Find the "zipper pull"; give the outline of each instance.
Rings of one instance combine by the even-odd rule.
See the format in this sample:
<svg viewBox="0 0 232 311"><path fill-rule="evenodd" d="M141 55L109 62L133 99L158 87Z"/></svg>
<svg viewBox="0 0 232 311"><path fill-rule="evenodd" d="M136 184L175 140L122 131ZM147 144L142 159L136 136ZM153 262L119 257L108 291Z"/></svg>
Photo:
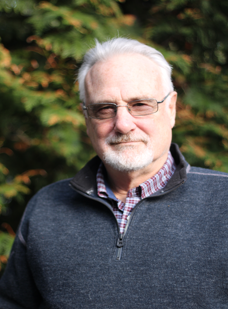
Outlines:
<svg viewBox="0 0 232 311"><path fill-rule="evenodd" d="M117 254L117 260L120 260L121 258L122 253L123 241L123 236L124 235L120 234L118 239L117 242L118 251Z"/></svg>
<svg viewBox="0 0 232 311"><path fill-rule="evenodd" d="M117 247L119 248L123 247L123 236L121 233L117 241Z"/></svg>

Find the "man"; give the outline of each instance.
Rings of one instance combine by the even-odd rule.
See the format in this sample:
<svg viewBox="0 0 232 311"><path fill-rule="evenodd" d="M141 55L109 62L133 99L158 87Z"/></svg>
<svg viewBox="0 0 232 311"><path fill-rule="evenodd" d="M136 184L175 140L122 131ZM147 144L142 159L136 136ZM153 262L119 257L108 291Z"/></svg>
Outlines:
<svg viewBox="0 0 232 311"><path fill-rule="evenodd" d="M171 69L162 54L152 48L133 40L118 38L101 44L96 41L96 46L86 54L78 75L82 105L86 120L87 132L98 156L91 160L73 179L61 181L44 188L29 203L18 231L6 271L1 281L1 306L7 308L168 308L227 308L226 276L227 270L227 245L226 174L205 169L190 167L175 144L171 144L175 116L177 95L173 88L171 80Z"/></svg>

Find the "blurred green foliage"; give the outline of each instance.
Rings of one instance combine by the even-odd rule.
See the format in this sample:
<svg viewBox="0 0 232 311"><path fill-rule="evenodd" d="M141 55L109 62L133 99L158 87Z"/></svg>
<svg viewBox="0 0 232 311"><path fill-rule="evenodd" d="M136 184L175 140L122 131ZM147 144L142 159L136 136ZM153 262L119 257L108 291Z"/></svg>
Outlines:
<svg viewBox="0 0 232 311"><path fill-rule="evenodd" d="M103 41L119 35L137 39L160 50L173 67L173 83L178 93L177 116L176 124L173 134L173 141L177 142L186 158L190 164L227 172L227 20L227 1L205 0L74 0L67 1L61 0L46 1L26 0L0 0L0 157L0 212L1 216L0 247L0 269L5 266L18 224L27 202L40 188L59 179L71 177L91 158L95 155L85 131L84 119L79 105L78 84L74 84L76 70L80 65L83 55L94 43L94 38Z"/></svg>
<svg viewBox="0 0 232 311"><path fill-rule="evenodd" d="M176 124L173 134L173 140L179 144L183 153L190 164L227 172L228 133L227 129L228 67L227 55L228 51L228 22L227 18L228 10L228 1L206 0L150 0L146 1L134 0L127 0L124 4L124 12L132 14L138 17L142 30L142 38L161 51L173 67L173 82L178 95L177 115Z"/></svg>

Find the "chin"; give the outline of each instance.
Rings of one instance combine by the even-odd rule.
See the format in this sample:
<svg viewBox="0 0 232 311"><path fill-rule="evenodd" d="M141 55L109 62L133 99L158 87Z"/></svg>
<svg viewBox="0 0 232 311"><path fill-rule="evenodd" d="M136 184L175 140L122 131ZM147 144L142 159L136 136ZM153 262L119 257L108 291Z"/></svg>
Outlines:
<svg viewBox="0 0 232 311"><path fill-rule="evenodd" d="M129 150L113 151L111 150L104 153L103 158L103 163L107 164L108 165L114 169L121 172L131 172L140 170L144 168L153 162L153 155L151 150L147 149L146 149L142 152L137 152L132 148Z"/></svg>

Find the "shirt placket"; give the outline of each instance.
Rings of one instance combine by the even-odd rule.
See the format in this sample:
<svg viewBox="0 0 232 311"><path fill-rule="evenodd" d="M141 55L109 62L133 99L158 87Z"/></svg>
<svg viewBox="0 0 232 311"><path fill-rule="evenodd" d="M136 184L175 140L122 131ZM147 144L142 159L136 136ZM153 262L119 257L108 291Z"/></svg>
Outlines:
<svg viewBox="0 0 232 311"><path fill-rule="evenodd" d="M120 225L120 233L124 233L125 228L131 212L135 205L140 201L140 197L139 192L140 192L138 188L134 188L134 189L129 190L127 194L126 201L125 203L121 202L118 203L118 208L120 208L123 212Z"/></svg>

